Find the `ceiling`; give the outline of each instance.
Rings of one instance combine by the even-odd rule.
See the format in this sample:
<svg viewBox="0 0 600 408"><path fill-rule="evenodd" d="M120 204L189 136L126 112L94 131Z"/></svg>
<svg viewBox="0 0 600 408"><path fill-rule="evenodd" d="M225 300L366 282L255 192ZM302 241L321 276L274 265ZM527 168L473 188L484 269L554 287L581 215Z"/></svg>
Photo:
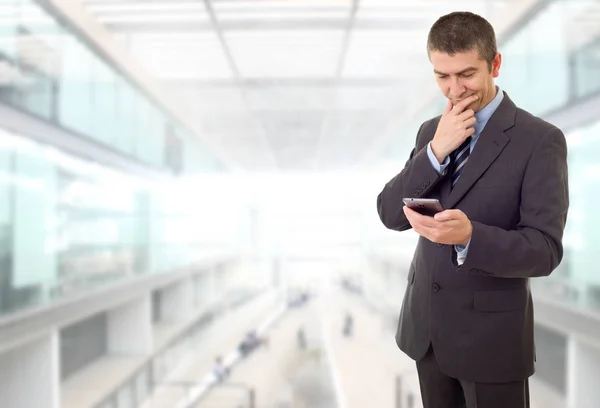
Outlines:
<svg viewBox="0 0 600 408"><path fill-rule="evenodd" d="M515 10L515 5L525 0L321 0L82 0L85 6L145 68L170 91L210 138L243 168L250 171L307 171L346 170L380 161L386 156L391 140L402 146L404 138L408 151L415 138L406 131L407 120L435 96L435 87L425 49L427 32L432 23L441 15L454 10L469 10L487 17L492 23Z"/></svg>

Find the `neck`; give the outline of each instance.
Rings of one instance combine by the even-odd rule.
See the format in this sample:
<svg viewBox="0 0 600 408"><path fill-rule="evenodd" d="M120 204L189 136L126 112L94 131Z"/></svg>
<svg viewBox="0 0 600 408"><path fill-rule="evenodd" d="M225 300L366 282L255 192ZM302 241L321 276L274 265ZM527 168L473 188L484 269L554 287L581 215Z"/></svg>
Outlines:
<svg viewBox="0 0 600 408"><path fill-rule="evenodd" d="M498 90L496 86L493 86L493 89L490 95L486 98L484 103L482 103L481 108L482 109L490 103L496 97Z"/></svg>

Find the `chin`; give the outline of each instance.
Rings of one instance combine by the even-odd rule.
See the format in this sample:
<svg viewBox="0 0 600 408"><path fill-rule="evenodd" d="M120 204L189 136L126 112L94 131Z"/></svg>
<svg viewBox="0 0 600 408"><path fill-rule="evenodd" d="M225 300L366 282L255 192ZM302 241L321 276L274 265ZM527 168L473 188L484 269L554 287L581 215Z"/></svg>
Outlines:
<svg viewBox="0 0 600 408"><path fill-rule="evenodd" d="M480 110L480 105L477 100L476 102L473 103L469 105L464 109L466 110L471 109L475 112L478 112L476 111Z"/></svg>

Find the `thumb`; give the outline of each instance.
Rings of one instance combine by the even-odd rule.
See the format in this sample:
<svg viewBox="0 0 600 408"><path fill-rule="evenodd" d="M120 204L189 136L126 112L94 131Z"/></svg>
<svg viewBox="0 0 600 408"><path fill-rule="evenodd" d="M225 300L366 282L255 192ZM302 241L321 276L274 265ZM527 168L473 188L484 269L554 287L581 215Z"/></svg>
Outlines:
<svg viewBox="0 0 600 408"><path fill-rule="evenodd" d="M456 210L445 210L434 215L434 219L441 222L459 218L457 213Z"/></svg>
<svg viewBox="0 0 600 408"><path fill-rule="evenodd" d="M453 109L453 105L451 100L449 99L448 98L448 102L444 110L443 114L445 115L449 113Z"/></svg>

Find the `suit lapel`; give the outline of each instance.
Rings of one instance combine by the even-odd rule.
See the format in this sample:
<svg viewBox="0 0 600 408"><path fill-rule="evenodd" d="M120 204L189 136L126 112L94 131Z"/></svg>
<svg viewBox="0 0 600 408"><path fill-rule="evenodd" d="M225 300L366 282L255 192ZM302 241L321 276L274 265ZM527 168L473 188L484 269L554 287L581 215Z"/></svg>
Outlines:
<svg viewBox="0 0 600 408"><path fill-rule="evenodd" d="M445 189L450 187L445 185L443 197L447 197L444 203L444 208L453 208L496 159L511 139L503 132L513 126L515 122L516 107L505 92L502 102L491 117L480 135L460 177L450 192Z"/></svg>

